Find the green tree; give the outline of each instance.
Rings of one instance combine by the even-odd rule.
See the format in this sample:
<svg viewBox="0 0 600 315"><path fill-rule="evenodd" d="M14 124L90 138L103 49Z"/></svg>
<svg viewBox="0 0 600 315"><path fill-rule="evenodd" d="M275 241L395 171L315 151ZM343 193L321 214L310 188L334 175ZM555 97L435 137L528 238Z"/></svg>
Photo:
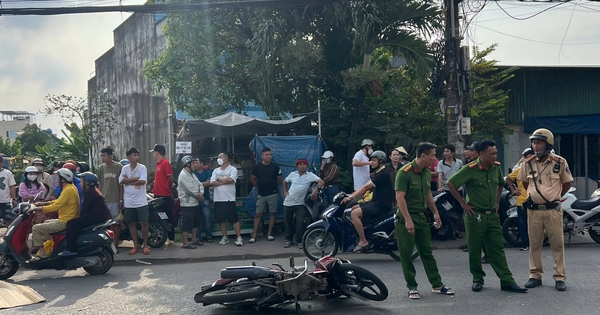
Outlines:
<svg viewBox="0 0 600 315"><path fill-rule="evenodd" d="M37 144L42 146L51 142L51 136L47 132L40 130L37 124L28 124L23 128L23 132L15 138L22 144L21 151L25 153L30 152L35 152Z"/></svg>
<svg viewBox="0 0 600 315"><path fill-rule="evenodd" d="M489 56L495 49L497 45L493 45L481 50L476 45L473 49L473 56L471 62L470 87L469 99L465 108L466 114L471 117L472 134L470 138L477 139L504 139L504 135L511 131L506 124L505 116L509 100L509 90L506 88L508 81L514 77L514 73L519 67L512 67L501 70L498 68L496 60L488 60Z"/></svg>
<svg viewBox="0 0 600 315"><path fill-rule="evenodd" d="M0 153L1 153L7 156L16 156L21 154L21 150L22 146L21 142L19 140L15 140L12 144L10 139L6 138L0 137Z"/></svg>

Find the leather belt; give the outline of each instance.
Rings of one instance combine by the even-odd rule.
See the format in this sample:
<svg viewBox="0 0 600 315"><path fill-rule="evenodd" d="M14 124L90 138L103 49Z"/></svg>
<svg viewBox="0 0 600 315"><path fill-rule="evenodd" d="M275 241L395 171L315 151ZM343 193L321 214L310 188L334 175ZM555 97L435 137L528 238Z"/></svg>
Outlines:
<svg viewBox="0 0 600 315"><path fill-rule="evenodd" d="M530 209L533 210L551 210L558 209L559 205L558 203L550 203L546 204L532 204Z"/></svg>
<svg viewBox="0 0 600 315"><path fill-rule="evenodd" d="M495 209L491 210L481 209L475 208L474 211L480 213L482 213L488 215L495 213L496 213L496 210Z"/></svg>

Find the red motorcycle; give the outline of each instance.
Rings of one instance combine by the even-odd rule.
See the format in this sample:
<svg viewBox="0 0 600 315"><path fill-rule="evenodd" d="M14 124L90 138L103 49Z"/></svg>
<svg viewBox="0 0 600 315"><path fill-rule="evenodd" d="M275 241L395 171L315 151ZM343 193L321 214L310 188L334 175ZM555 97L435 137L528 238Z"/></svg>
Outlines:
<svg viewBox="0 0 600 315"><path fill-rule="evenodd" d="M335 298L344 295L366 300L381 301L385 300L388 295L387 287L378 277L366 269L350 263L350 261L330 256L325 256L316 262L316 269L308 271L308 263L306 259L303 267L295 267L293 258L290 258L291 271L286 271L280 264L273 264L278 269L254 266L227 267L221 271L221 278L212 284L202 287L200 292L195 295L194 299L196 303L201 303L205 306L213 304L220 304L226 307L250 307L258 310L265 307L276 305L284 305L294 303L298 313L300 309L299 301L307 300L313 298Z"/></svg>

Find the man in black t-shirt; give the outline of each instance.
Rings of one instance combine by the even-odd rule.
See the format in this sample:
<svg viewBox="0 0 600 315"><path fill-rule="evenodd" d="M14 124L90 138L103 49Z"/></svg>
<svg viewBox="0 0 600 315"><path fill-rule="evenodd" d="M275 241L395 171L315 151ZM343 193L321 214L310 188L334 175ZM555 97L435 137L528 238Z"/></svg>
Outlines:
<svg viewBox="0 0 600 315"><path fill-rule="evenodd" d="M349 202L356 197L361 198L368 190L373 191L373 196L371 200L352 207L351 215L352 221L359 237L359 242L353 251L360 251L368 247L369 244L366 238L364 231L363 218L366 223L371 219L373 219L391 210L395 197L395 192L391 182L389 173L384 171L385 167L386 155L383 151L374 151L370 156L371 169L373 172L372 179L343 200L342 205Z"/></svg>
<svg viewBox="0 0 600 315"><path fill-rule="evenodd" d="M256 213L254 219L254 225L252 237L248 242L252 243L256 242L258 228L262 223L262 215L268 208L270 215L268 234L268 240L273 241L272 231L274 226L279 202L278 187L282 179L281 171L278 165L272 162L272 153L270 148L263 148L261 154L262 162L257 164L253 168L251 178L251 182L258 190L258 196L256 206Z"/></svg>

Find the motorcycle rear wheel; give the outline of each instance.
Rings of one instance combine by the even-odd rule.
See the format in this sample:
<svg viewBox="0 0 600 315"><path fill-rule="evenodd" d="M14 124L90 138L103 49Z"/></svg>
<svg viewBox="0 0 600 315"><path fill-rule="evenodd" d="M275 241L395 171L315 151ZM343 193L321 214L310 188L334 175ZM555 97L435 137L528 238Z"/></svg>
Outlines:
<svg viewBox="0 0 600 315"><path fill-rule="evenodd" d="M105 273L109 271L112 267L114 263L114 258L112 252L111 252L105 248L104 247L100 253L100 254L96 255L99 260L100 260L101 264L99 267L83 267L85 271L91 275L100 275Z"/></svg>
<svg viewBox="0 0 600 315"><path fill-rule="evenodd" d="M352 264L339 264L336 269L336 272L341 289L344 294L351 295L358 295L366 299L377 301L384 301L388 296L388 290L384 283L375 275L369 271L359 266ZM350 287L352 286L359 286L358 290Z"/></svg>
<svg viewBox="0 0 600 315"><path fill-rule="evenodd" d="M249 299L259 298L264 295L263 287L259 286L242 286L238 287L234 287L227 289L210 292L205 294L202 301L206 304L219 304L239 302Z"/></svg>
<svg viewBox="0 0 600 315"><path fill-rule="evenodd" d="M303 236L302 240L303 246L303 250L306 256L311 260L315 261L321 258L325 255L334 256L336 255L339 247L339 244L337 239L334 235L322 228L311 228L306 231Z"/></svg>
<svg viewBox="0 0 600 315"><path fill-rule="evenodd" d="M152 248L159 248L163 246L166 242L168 238L168 234L167 230L163 226L163 225L158 222L154 222L150 221L149 223L148 221L149 229L148 242L148 246ZM140 244L143 243L143 239L139 240ZM137 228L139 228L141 232L141 226Z"/></svg>
<svg viewBox="0 0 600 315"><path fill-rule="evenodd" d="M590 236L596 243L600 244L600 224L596 224L588 229L588 232ZM599 230L594 230L594 228L596 228Z"/></svg>
<svg viewBox="0 0 600 315"><path fill-rule="evenodd" d="M10 256L6 256L6 258L4 262L0 267L0 280L5 280L11 277L17 272L19 267L19 263L14 259Z"/></svg>
<svg viewBox="0 0 600 315"><path fill-rule="evenodd" d="M513 247L522 247L522 241L520 236L519 225L519 221L518 217L516 218L507 218L504 222L502 226L503 236L506 241Z"/></svg>

